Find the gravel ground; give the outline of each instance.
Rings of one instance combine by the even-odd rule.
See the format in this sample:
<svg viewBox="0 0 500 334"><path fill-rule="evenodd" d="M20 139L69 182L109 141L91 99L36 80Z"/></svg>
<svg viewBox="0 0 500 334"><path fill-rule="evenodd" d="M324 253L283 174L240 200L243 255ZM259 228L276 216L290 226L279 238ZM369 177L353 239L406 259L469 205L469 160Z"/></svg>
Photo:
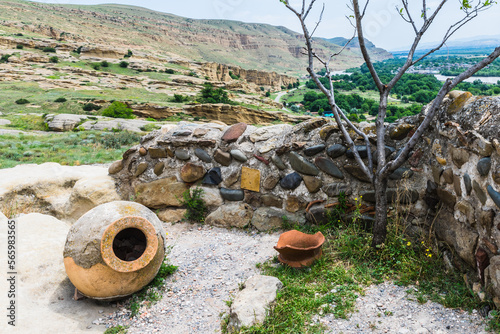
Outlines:
<svg viewBox="0 0 500 334"><path fill-rule="evenodd" d="M179 266L178 271L169 277L166 284L168 288L162 300L149 308L143 307L137 317L129 319L128 312L118 304L119 311L95 320L108 326L129 325L129 334L140 333L220 333L221 313L228 313L229 309L225 301L231 300L239 288L239 284L258 272L255 264L264 262L277 254L273 247L279 238L279 233L269 234L180 223L164 225L171 248L170 258L172 264ZM409 287L399 287L389 282L367 288L365 295L357 299L357 311L348 320L336 319L331 315L316 316L315 321L324 324L330 333L413 333L417 334L432 333L486 333L483 319L476 311L472 314L457 310L447 309L438 304L429 302L422 305L415 301L406 292Z"/></svg>

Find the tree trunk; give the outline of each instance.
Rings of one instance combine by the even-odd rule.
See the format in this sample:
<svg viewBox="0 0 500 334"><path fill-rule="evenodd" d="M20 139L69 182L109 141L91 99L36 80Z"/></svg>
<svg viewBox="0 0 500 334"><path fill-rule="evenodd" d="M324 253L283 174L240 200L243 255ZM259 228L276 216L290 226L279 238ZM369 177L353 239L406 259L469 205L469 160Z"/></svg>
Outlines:
<svg viewBox="0 0 500 334"><path fill-rule="evenodd" d="M373 234L372 247L382 244L385 240L387 232L387 211L388 207L387 202L387 178L381 180L377 175L375 182L375 198L376 202L375 206L376 210L375 220L376 218L375 224L373 228Z"/></svg>

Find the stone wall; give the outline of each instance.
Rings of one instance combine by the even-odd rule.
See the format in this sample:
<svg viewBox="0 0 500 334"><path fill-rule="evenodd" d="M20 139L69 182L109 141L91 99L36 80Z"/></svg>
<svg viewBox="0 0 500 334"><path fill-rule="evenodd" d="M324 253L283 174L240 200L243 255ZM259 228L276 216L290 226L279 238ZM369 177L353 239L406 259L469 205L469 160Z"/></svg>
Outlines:
<svg viewBox="0 0 500 334"><path fill-rule="evenodd" d="M280 227L283 215L298 223L316 222L325 218L325 209L335 204L340 192L346 192L351 202L362 197L365 222L373 221L374 192L372 187L355 161L335 123L324 118L316 118L294 126L284 124L265 127L257 127L239 123L230 127L214 123L204 124L182 123L167 126L142 138L141 143L128 150L121 161L115 162L110 168L122 197L135 200L158 211L160 216L172 219L182 215L179 199L187 188L198 186L204 190L204 197L210 211L205 223L221 226L243 227L250 225L261 231ZM410 212L407 229L410 234L426 234L432 224L443 248L450 249L446 258L457 265L475 269L485 282L497 282L495 277L500 275L500 258L497 246L500 242L500 219L498 215L500 203L500 149L498 126L500 122L500 97L472 97L470 93L452 92L444 102L438 117L412 152L408 161L391 175L389 182L389 197L402 205L409 205ZM420 122L421 115L405 118L394 124L388 125L386 155L388 159L394 159ZM361 123L360 128L369 136L374 152L376 140L374 123ZM360 137L355 139L359 150L364 157L367 149Z"/></svg>

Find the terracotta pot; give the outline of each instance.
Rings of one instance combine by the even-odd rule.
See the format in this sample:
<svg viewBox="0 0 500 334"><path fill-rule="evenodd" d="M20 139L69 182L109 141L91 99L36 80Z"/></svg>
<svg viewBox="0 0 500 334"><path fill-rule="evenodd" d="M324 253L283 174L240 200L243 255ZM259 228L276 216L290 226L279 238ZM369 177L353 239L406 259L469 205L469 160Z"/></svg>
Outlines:
<svg viewBox="0 0 500 334"><path fill-rule="evenodd" d="M153 212L141 204L131 202L117 201L98 206L85 214L72 226L68 234L64 251L64 264L68 277L81 294L91 298L109 300L124 297L140 290L155 277L164 259L166 238L161 222Z"/></svg>
<svg viewBox="0 0 500 334"><path fill-rule="evenodd" d="M308 234L295 230L291 230L280 235L277 246L273 247L280 253L278 257L279 261L293 267L297 268L305 266L310 266L314 261L322 256L322 252L321 247L325 240L325 238L320 231L313 235Z"/></svg>

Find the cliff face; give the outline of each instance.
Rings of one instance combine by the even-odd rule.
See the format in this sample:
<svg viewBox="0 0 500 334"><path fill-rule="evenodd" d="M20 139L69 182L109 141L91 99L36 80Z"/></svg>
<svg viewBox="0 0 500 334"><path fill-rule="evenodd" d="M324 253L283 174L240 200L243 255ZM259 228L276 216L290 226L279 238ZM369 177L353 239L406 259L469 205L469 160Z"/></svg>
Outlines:
<svg viewBox="0 0 500 334"><path fill-rule="evenodd" d="M296 83L297 79L289 76L279 74L275 72L270 72L254 70L246 70L240 67L214 63L202 63L200 69L203 73L204 76L208 76L210 80L227 82L232 80L230 73L247 82L256 84L258 86L268 86L278 88L282 86L286 87L290 84Z"/></svg>
<svg viewBox="0 0 500 334"><path fill-rule="evenodd" d="M194 20L148 10L144 8L119 5L80 6L76 5L57 5L17 0L0 1L0 26L13 27L62 41L73 41L100 44L114 47L161 52L173 58L183 58L189 60L233 64L244 68L298 74L304 74L306 65L306 58L301 53L304 43L301 35L285 28L262 24L257 24L220 20ZM335 61L336 71L360 65L364 62L358 52L345 50ZM318 54L324 55L338 52L341 47L318 38L316 45ZM377 52L372 55L376 61L392 57L388 52Z"/></svg>
<svg viewBox="0 0 500 334"><path fill-rule="evenodd" d="M277 121L292 123L297 123L312 118L309 116L295 115L277 111L273 112L253 109L237 105L217 104L207 104L187 105L182 108L161 107L149 104L143 104L139 105L132 105L131 107L136 115L147 118L149 117L157 119L161 119L169 117L181 112L197 118L219 121L230 125L242 122L250 124L268 124Z"/></svg>

